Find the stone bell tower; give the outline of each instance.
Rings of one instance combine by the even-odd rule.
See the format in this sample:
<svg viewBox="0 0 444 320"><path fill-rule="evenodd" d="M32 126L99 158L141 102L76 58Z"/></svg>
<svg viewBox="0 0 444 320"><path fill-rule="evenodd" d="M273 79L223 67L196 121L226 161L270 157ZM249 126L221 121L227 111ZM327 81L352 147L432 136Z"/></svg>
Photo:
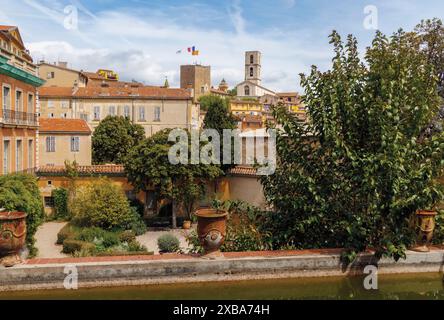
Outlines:
<svg viewBox="0 0 444 320"><path fill-rule="evenodd" d="M256 84L257 85L261 85L261 53L258 51L247 51L245 54L245 80Z"/></svg>

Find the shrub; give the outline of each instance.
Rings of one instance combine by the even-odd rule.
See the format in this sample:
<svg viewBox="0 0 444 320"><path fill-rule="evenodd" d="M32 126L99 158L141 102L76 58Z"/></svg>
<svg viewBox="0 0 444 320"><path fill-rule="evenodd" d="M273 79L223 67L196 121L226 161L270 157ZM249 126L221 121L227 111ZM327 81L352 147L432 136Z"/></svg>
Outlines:
<svg viewBox="0 0 444 320"><path fill-rule="evenodd" d="M129 222L125 227L124 225L124 229L133 231L137 236L140 235L144 234L147 230L146 225L143 219L139 214L136 209L137 208L131 207L131 218Z"/></svg>
<svg viewBox="0 0 444 320"><path fill-rule="evenodd" d="M147 250L147 248L146 247L142 245L138 242L134 240L128 243L128 252L146 252Z"/></svg>
<svg viewBox="0 0 444 320"><path fill-rule="evenodd" d="M125 196L120 187L113 185L108 179L102 178L89 185L81 187L76 193L72 208L73 214L73 223L79 226L86 227L99 227L108 230L119 228L124 228L134 220L134 215Z"/></svg>
<svg viewBox="0 0 444 320"><path fill-rule="evenodd" d="M136 240L136 234L131 230L126 230L120 234L119 238L121 242L125 242L129 244L130 243Z"/></svg>
<svg viewBox="0 0 444 320"><path fill-rule="evenodd" d="M180 243L176 236L175 236L171 234L165 234L161 236L160 236L157 241L159 251L164 252L176 252L180 250Z"/></svg>
<svg viewBox="0 0 444 320"><path fill-rule="evenodd" d="M73 226L69 224L66 224L59 232L57 235L57 240L56 244L61 245L62 245L65 240L68 239L74 239L75 235L75 231L73 230Z"/></svg>
<svg viewBox="0 0 444 320"><path fill-rule="evenodd" d="M69 219L68 202L68 190L67 190L63 188L58 188L54 190L53 189L52 195L54 199L55 216L53 217L56 219Z"/></svg>
<svg viewBox="0 0 444 320"><path fill-rule="evenodd" d="M69 254L73 254L77 252L81 252L85 253L86 252L93 253L95 250L95 245L92 243L87 242L78 240L66 239L63 243L63 253Z"/></svg>
<svg viewBox="0 0 444 320"><path fill-rule="evenodd" d="M14 174L12 175L8 175L0 176L0 208L4 208L8 211L21 211L27 214L26 222L27 224L27 228L26 243L31 257L36 255L37 250L34 246L35 240L34 235L38 227L44 220L44 213L42 201L36 178L30 175L22 174Z"/></svg>

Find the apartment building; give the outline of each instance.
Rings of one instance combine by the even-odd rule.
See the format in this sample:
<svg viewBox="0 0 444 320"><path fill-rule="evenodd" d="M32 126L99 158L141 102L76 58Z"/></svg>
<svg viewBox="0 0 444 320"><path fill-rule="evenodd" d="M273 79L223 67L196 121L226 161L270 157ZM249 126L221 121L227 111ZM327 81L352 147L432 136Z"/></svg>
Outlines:
<svg viewBox="0 0 444 320"><path fill-rule="evenodd" d="M18 28L14 26L8 26L0 25L0 99L1 103L0 114L0 174L7 174L17 172L24 172L29 171L36 167L38 162L36 148L38 137L38 119L36 111L38 98L36 88L43 85L44 81L37 77L37 69L28 51L25 47Z"/></svg>
<svg viewBox="0 0 444 320"><path fill-rule="evenodd" d="M144 127L147 137L159 131L168 128L181 128L190 129L198 126L198 107L192 102L192 97L189 90L182 89L134 85L127 83L122 86L114 86L104 83L100 85L83 87L44 87L39 90L40 104L40 118L69 118L85 120L93 130L97 127L101 120L109 116L123 116Z"/></svg>
<svg viewBox="0 0 444 320"><path fill-rule="evenodd" d="M40 166L64 166L65 161L74 162L81 166L90 166L92 161L92 153L91 130L85 120L77 119L40 119L39 138L39 162Z"/></svg>

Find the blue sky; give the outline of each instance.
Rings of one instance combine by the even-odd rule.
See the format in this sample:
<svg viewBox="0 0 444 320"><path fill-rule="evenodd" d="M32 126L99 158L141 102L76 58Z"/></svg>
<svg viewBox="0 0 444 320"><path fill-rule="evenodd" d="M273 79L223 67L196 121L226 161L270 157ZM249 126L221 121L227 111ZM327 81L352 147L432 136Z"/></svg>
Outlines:
<svg viewBox="0 0 444 320"><path fill-rule="evenodd" d="M167 76L171 85L178 86L180 65L195 62L212 65L212 85L217 85L223 77L233 86L243 80L244 50L261 50L263 57L262 76L264 85L276 91L300 90L299 73L308 71L312 63L323 69L329 68L332 53L327 38L334 28L344 35L351 33L357 36L362 49L369 45L375 31L364 28L365 6L374 5L378 11L378 28L388 34L401 27L410 31L421 19L437 17L444 19L444 1L440 0L274 0L227 0L223 1L203 0L87 0L0 0L0 24L19 25L23 37L35 60L58 61L68 61L73 68L94 71L100 68L114 69L126 80L134 79L149 84L160 85ZM69 4L78 9L78 28L71 29L63 27L68 14L63 11ZM176 55L176 51L195 45L202 54L197 58L184 53Z"/></svg>

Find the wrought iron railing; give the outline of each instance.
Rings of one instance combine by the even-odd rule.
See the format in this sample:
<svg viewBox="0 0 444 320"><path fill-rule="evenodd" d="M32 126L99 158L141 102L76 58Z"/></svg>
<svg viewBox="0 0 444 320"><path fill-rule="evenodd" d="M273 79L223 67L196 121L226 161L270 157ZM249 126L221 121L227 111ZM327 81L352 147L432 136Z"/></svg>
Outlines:
<svg viewBox="0 0 444 320"><path fill-rule="evenodd" d="M0 116L1 122L5 124L17 125L32 126L37 126L37 122L38 118L36 113L30 113L12 110L10 109L2 109L2 112Z"/></svg>

